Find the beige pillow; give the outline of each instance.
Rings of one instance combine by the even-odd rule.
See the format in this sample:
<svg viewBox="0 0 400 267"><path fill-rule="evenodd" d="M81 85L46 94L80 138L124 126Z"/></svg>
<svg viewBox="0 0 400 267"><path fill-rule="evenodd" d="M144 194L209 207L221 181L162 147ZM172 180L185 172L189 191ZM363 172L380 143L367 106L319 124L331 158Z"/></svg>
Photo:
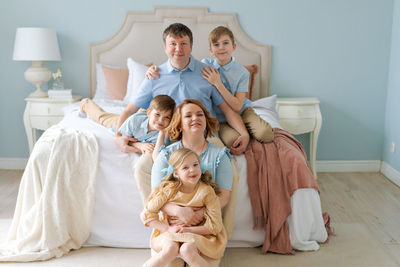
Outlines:
<svg viewBox="0 0 400 267"><path fill-rule="evenodd" d="M109 68L103 65L102 67L105 77L107 85L107 89L110 99L115 100L123 100L126 94L128 78L129 76L129 72L127 68Z"/></svg>

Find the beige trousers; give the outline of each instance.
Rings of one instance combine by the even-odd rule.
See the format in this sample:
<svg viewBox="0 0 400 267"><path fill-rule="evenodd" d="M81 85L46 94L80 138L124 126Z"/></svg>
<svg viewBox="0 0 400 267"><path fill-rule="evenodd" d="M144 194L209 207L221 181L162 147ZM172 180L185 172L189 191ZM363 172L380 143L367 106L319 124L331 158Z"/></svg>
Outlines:
<svg viewBox="0 0 400 267"><path fill-rule="evenodd" d="M86 113L90 119L108 128L116 127L119 119L119 114L107 113L90 99L86 98L81 100L80 107L81 112Z"/></svg>
<svg viewBox="0 0 400 267"><path fill-rule="evenodd" d="M274 137L274 133L273 129L268 122L264 121L259 115L255 113L254 109L248 106L241 115L243 121L250 134L250 136L254 138L261 143L267 143L273 141ZM231 147L235 140L239 137L239 133L231 127L226 123L220 123L220 129L219 133L220 137L223 142L227 147Z"/></svg>

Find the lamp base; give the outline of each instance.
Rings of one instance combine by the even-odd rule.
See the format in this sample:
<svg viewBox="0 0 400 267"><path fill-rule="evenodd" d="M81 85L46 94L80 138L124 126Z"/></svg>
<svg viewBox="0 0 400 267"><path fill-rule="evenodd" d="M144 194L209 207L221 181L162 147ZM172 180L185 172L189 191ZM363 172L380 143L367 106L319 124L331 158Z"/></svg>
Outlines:
<svg viewBox="0 0 400 267"><path fill-rule="evenodd" d="M24 74L26 80L32 83L36 86L36 91L35 91L28 96L31 97L47 97L47 93L41 90L41 85L46 82L48 82L51 77L51 71L47 68L44 66L42 61L32 61L32 66L27 69Z"/></svg>
<svg viewBox="0 0 400 267"><path fill-rule="evenodd" d="M29 95L30 98L39 98L48 97L48 94L39 88L37 89L33 92L30 94Z"/></svg>

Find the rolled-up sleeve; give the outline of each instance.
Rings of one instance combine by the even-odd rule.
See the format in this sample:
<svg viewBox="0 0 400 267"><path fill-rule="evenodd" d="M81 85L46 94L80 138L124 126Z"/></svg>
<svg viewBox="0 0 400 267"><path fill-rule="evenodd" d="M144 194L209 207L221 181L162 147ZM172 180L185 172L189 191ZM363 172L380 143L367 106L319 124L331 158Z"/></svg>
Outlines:
<svg viewBox="0 0 400 267"><path fill-rule="evenodd" d="M162 180L166 175L165 171L162 171L168 167L168 161L165 150L161 150L153 165L152 169L151 178L151 187L153 188L157 186L161 183Z"/></svg>
<svg viewBox="0 0 400 267"><path fill-rule="evenodd" d="M215 181L221 189L226 189L231 191L232 190L233 176L232 167L232 163L230 157L225 153L224 153L220 155L219 159L219 163L216 169L216 174Z"/></svg>

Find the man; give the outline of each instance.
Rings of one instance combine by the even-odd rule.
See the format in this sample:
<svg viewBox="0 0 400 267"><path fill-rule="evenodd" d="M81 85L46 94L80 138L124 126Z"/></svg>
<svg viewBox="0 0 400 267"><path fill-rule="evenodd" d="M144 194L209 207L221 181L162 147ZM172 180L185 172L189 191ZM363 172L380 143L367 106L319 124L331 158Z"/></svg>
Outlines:
<svg viewBox="0 0 400 267"><path fill-rule="evenodd" d="M236 130L240 135L230 148L232 154L240 154L244 152L249 142L249 135L239 115L230 108L216 89L203 78L201 70L205 64L203 64L191 56L193 41L192 33L189 28L179 23L175 23L166 28L163 34L163 39L165 47L165 52L170 59L158 68L161 75L161 79L153 80L147 79L143 81L136 96L131 100L125 109L121 114L117 126L117 130L128 117L134 113L140 108L146 108L153 97L160 94L165 94L171 96L176 102L178 106L184 99L191 98L197 99L204 104L211 114L215 116L215 113L212 108L213 104L219 107L224 114L230 126ZM134 152L134 149L128 145L130 138L121 134L116 130L115 142L123 152Z"/></svg>

